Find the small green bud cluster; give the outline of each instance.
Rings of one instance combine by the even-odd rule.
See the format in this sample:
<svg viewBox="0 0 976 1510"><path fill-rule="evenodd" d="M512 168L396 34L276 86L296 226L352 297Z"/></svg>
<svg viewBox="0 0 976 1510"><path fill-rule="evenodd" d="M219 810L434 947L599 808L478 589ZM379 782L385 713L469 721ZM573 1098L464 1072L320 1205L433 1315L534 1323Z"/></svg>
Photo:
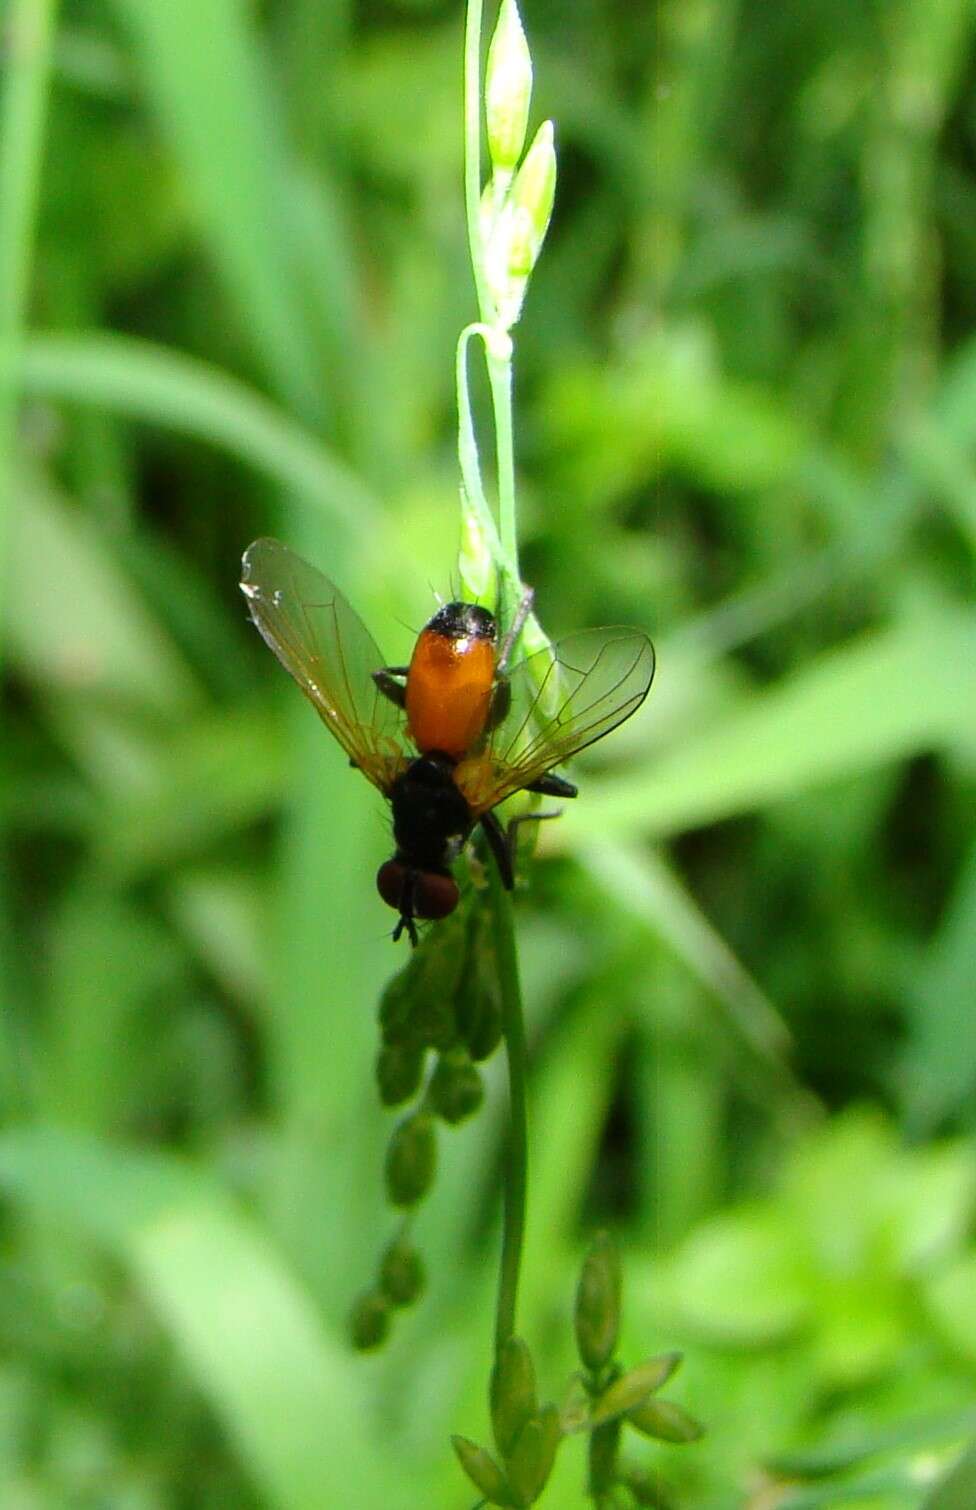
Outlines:
<svg viewBox="0 0 976 1510"><path fill-rule="evenodd" d="M423 1262L412 1244L405 1226L392 1241L382 1255L376 1284L361 1294L354 1303L349 1316L350 1341L357 1351L371 1351L380 1347L387 1339L394 1310L411 1306L422 1294L425 1283Z"/></svg>
<svg viewBox="0 0 976 1510"><path fill-rule="evenodd" d="M459 1435L451 1439L464 1472L489 1504L508 1507L527 1507L535 1504L548 1482L563 1433L559 1412L554 1404L538 1405L535 1370L529 1350L523 1339L511 1337L499 1351L491 1377L490 1400L494 1441L501 1464L488 1450Z"/></svg>
<svg viewBox="0 0 976 1510"><path fill-rule="evenodd" d="M702 1426L676 1403L652 1398L680 1366L681 1355L675 1351L659 1355L627 1371L615 1360L621 1313L621 1271L616 1247L608 1234L598 1234L584 1259L576 1294L575 1321L577 1348L583 1369L576 1382L582 1387L565 1404L562 1417L565 1432L589 1432L589 1493L597 1505L611 1504L615 1487L625 1488L637 1505L660 1506L668 1502L667 1492L658 1475L638 1466L619 1462L619 1449L625 1424L644 1436L675 1444L687 1444L702 1436Z"/></svg>
<svg viewBox="0 0 976 1510"><path fill-rule="evenodd" d="M489 918L470 890L457 911L434 928L382 993L379 1012L382 1040L375 1071L382 1101L387 1106L401 1105L419 1092L431 1050L440 1057L425 1094L428 1104L433 1090L436 1114L453 1123L464 1115L447 1115L449 1085L462 1084L468 1089L456 1093L472 1112L480 1101L471 1090L476 1076L472 1065L489 1057L501 1040L502 1012L498 970Z"/></svg>
<svg viewBox="0 0 976 1510"><path fill-rule="evenodd" d="M462 1468L489 1505L523 1507L535 1504L550 1477L561 1439L580 1433L589 1434L588 1493L599 1510L621 1505L621 1492L629 1505L664 1507L671 1500L659 1476L644 1466L620 1461L620 1444L625 1423L643 1436L674 1444L690 1443L702 1435L702 1427L676 1403L653 1398L681 1364L679 1352L661 1354L626 1372L615 1359L621 1314L621 1272L616 1247L607 1234L599 1234L585 1257L576 1293L575 1330L582 1370L574 1376L562 1408L538 1403L535 1368L526 1342L513 1336L499 1351L491 1378L490 1407L496 1455L463 1436L451 1439Z"/></svg>
<svg viewBox="0 0 976 1510"><path fill-rule="evenodd" d="M503 0L488 54L485 91L488 143L493 172L482 199L481 226L485 279L495 307L497 327L507 332L518 320L530 275L538 259L551 216L555 190L556 166L552 121L542 123L523 159L532 87L531 58L515 0Z"/></svg>
<svg viewBox="0 0 976 1510"><path fill-rule="evenodd" d="M454 1127L479 1111L485 1093L478 1064L496 1049L502 1034L502 1011L497 964L488 916L470 890L457 911L431 931L382 993L379 1014L382 1038L375 1071L381 1102L388 1107L408 1107L390 1136L385 1158L384 1176L388 1203L405 1214L404 1221L428 1194L437 1175L437 1122ZM421 1260L406 1238L406 1227L383 1255L377 1284L358 1298L349 1317L353 1345L362 1351L380 1346L388 1334L393 1309L414 1303L424 1284Z"/></svg>

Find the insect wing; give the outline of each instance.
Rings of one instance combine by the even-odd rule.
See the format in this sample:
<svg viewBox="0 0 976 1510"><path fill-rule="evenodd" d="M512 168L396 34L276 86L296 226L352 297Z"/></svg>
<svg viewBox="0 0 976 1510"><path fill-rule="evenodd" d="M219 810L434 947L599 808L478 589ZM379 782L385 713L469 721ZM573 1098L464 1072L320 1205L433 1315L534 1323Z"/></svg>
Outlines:
<svg viewBox="0 0 976 1510"><path fill-rule="evenodd" d="M488 750L459 766L457 779L475 813L482 813L537 779L625 721L644 702L653 678L655 663L654 649L647 636L631 627L592 629L573 634L518 664L509 677L510 706L490 738Z"/></svg>
<svg viewBox="0 0 976 1510"><path fill-rule="evenodd" d="M404 760L403 745L399 736L403 715L376 687L371 674L385 664L379 648L354 610L331 581L279 541L266 538L255 541L243 555L241 585L252 619L267 644L298 684L350 758L379 789L387 791Z"/></svg>

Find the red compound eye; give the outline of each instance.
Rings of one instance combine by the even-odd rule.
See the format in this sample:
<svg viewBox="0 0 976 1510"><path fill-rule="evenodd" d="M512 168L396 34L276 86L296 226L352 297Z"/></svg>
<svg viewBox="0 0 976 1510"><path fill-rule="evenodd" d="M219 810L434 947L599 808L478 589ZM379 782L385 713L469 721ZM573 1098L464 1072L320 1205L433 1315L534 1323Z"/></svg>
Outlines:
<svg viewBox="0 0 976 1510"><path fill-rule="evenodd" d="M415 875L414 904L414 916L426 919L442 919L455 910L459 900L459 888L452 877L434 872L420 872Z"/></svg>
<svg viewBox="0 0 976 1510"><path fill-rule="evenodd" d="M412 870L397 860L390 859L381 866L377 874L377 888L383 900L402 915L432 920L444 918L456 909L459 899L459 890L452 876L432 872Z"/></svg>
<svg viewBox="0 0 976 1510"><path fill-rule="evenodd" d="M377 889L382 899L394 910L401 911L401 903L408 872L400 862L390 859L380 866L376 879Z"/></svg>

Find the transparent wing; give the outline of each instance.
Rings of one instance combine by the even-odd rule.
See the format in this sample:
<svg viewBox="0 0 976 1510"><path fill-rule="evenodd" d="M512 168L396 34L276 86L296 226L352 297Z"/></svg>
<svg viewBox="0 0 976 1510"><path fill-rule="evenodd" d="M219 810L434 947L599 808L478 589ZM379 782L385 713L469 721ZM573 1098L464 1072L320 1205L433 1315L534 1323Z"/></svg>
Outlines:
<svg viewBox="0 0 976 1510"><path fill-rule="evenodd" d="M646 635L633 628L615 627L589 630L574 634L521 662L510 675L510 707L490 737L487 750L461 763L456 778L476 814L482 813L610 732L635 712L649 692L655 669L654 648Z"/></svg>
<svg viewBox="0 0 976 1510"><path fill-rule="evenodd" d="M400 735L404 714L377 689L371 674L385 664L379 648L356 613L331 581L278 540L266 538L255 541L244 553L240 585L253 620L262 637L317 710L322 719L355 764L386 793L404 760L404 747Z"/></svg>

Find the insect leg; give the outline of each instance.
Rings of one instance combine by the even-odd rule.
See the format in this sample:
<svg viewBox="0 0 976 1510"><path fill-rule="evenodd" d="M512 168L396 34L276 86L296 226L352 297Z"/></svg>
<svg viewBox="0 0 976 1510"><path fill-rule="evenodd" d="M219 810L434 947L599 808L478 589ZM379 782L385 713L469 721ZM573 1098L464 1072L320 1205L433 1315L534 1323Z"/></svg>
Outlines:
<svg viewBox="0 0 976 1510"><path fill-rule="evenodd" d="M534 590L526 587L512 622L507 631L499 655L496 670L496 676L503 676L506 670L513 651L532 607L534 599Z"/></svg>
<svg viewBox="0 0 976 1510"><path fill-rule="evenodd" d="M496 678L492 691L488 714L485 725L485 732L489 733L501 723L509 711L511 704L511 690L508 680L503 676L499 677L496 671Z"/></svg>
<svg viewBox="0 0 976 1510"><path fill-rule="evenodd" d="M379 691L397 706L401 708L405 707L406 689L399 679L406 677L409 667L386 667L372 673L372 678Z"/></svg>
<svg viewBox="0 0 976 1510"><path fill-rule="evenodd" d="M497 866L504 887L510 891L514 889L514 876L511 851L505 834L498 819L490 810L481 817L481 825Z"/></svg>
<svg viewBox="0 0 976 1510"><path fill-rule="evenodd" d="M534 782L524 788L527 792L566 799L575 798L578 794L578 789L575 785L554 773L549 772L539 778Z"/></svg>
<svg viewBox="0 0 976 1510"><path fill-rule="evenodd" d="M513 817L504 830L493 812L484 813L480 821L490 848L495 859L504 886L509 890L514 890L514 875L518 829L522 823L552 820L562 815L557 810L526 813Z"/></svg>
<svg viewBox="0 0 976 1510"><path fill-rule="evenodd" d="M405 930L412 946L417 948L418 940L414 910L415 880L413 871L407 869L399 899L400 916L392 936L394 943L398 942Z"/></svg>

